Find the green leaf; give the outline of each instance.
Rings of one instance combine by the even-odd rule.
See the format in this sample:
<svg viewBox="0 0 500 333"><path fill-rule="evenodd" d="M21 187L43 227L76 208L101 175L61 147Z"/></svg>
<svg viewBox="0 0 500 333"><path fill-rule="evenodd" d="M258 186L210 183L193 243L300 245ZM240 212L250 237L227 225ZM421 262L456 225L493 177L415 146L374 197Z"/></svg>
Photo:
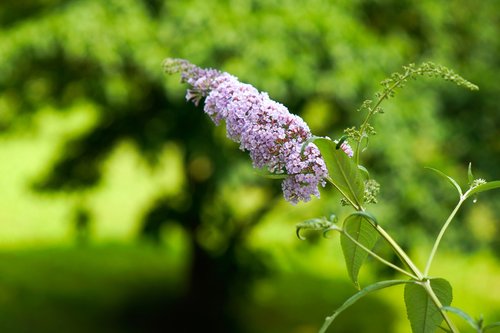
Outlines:
<svg viewBox="0 0 500 333"><path fill-rule="evenodd" d="M370 293L378 290L401 284L412 283L412 280L389 280L385 281L381 281L368 286L364 288L352 296L348 299L330 316L326 318L324 323L319 332L320 333L324 333L328 328L337 316L360 299Z"/></svg>
<svg viewBox="0 0 500 333"><path fill-rule="evenodd" d="M341 245L349 276L359 290L358 275L361 267L368 255L366 251L352 240L353 239L366 248L370 250L373 248L378 238L378 234L369 220L377 221L361 213L355 213L345 219L343 227L343 233L341 233Z"/></svg>
<svg viewBox="0 0 500 333"><path fill-rule="evenodd" d="M365 180L370 179L370 175L368 170L363 166L362 165L358 165L358 168L361 172L365 179Z"/></svg>
<svg viewBox="0 0 500 333"><path fill-rule="evenodd" d="M329 138L319 137L314 137L309 140L309 142L314 142L320 151L327 168L329 175L329 179L336 188L342 193L344 197L354 205L356 209L360 209L362 206L364 198L364 182L359 169L354 160L349 157L340 149L336 149L336 143Z"/></svg>
<svg viewBox="0 0 500 333"><path fill-rule="evenodd" d="M451 177L445 174L439 170L430 167L426 167L426 168L435 172L439 175L446 179L449 182L456 188L458 192L460 197L462 196L462 190L458 183Z"/></svg>
<svg viewBox="0 0 500 333"><path fill-rule="evenodd" d="M474 177L472 173L472 168L471 163L469 163L468 170L468 176L469 186L471 186L475 178Z"/></svg>
<svg viewBox="0 0 500 333"><path fill-rule="evenodd" d="M475 187L469 192L468 193L467 197L469 197L475 194L486 191L494 189L500 188L500 181L492 181L477 186Z"/></svg>
<svg viewBox="0 0 500 333"><path fill-rule="evenodd" d="M470 326L476 330L480 329L479 328L479 326L475 320L470 316L462 310L458 308L450 306L443 306L443 309L449 312L451 312L459 316L467 322Z"/></svg>
<svg viewBox="0 0 500 333"><path fill-rule="evenodd" d="M414 284L406 284L404 294L405 303L406 305L408 318L410 322L413 333L434 333L442 321L443 319L439 308L434 303L421 284L416 283ZM439 300L443 306L447 306L451 304L452 298L452 288L448 281L441 279L430 279L430 285Z"/></svg>
<svg viewBox="0 0 500 333"><path fill-rule="evenodd" d="M487 332L486 331L496 327L500 327L500 322L497 322L490 324L486 326L483 328L483 332Z"/></svg>

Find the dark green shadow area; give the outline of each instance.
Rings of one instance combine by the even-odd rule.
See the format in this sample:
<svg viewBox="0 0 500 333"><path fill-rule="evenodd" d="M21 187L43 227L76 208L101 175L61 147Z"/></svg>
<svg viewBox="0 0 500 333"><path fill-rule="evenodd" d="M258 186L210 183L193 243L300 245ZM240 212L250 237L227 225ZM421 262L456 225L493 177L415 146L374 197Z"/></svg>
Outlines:
<svg viewBox="0 0 500 333"><path fill-rule="evenodd" d="M161 249L145 246L105 245L105 246L78 248L54 248L34 250L11 251L0 253L0 332L22 333L37 332L156 332L166 331L155 329L167 326L165 313L179 293L179 282L181 278L179 267L166 252Z"/></svg>
<svg viewBox="0 0 500 333"><path fill-rule="evenodd" d="M184 263L170 254L164 247L154 247L147 245L121 245L116 244L71 248L60 247L40 249L11 250L0 252L0 332L18 333L81 332L107 333L122 332L128 333L151 332L193 332L190 323L197 320L196 314L180 313L178 309L187 287L183 283ZM329 314L356 290L344 279L323 279L301 272L291 274L276 272L255 280L250 292L238 296L237 292L231 296L229 314L233 323L227 327L237 327L237 331L244 333L256 332L267 333L294 332L298 333L317 332L325 316ZM393 332L394 310L375 295L362 300L339 318L331 332ZM210 332L211 328L207 324L205 332ZM363 320L359 320L359 313L363 313Z"/></svg>

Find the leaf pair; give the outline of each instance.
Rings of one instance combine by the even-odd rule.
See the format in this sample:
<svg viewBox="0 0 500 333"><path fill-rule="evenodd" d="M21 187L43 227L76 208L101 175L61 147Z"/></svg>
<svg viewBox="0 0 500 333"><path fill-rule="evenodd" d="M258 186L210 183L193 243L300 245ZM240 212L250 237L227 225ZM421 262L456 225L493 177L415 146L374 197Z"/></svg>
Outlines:
<svg viewBox="0 0 500 333"><path fill-rule="evenodd" d="M443 306L450 306L452 299L452 287L445 279L431 279L423 281L413 280L395 280L378 282L363 289L346 301L334 314L325 321L325 325L329 325L338 314L358 300L373 291L404 283L405 285L404 296L408 317L413 333L434 333L444 318ZM361 267L369 253L376 256L371 250L376 243L379 235L375 229L377 222L374 217L365 212L356 212L345 219L341 236L341 244L349 276L355 285L359 288L358 275Z"/></svg>

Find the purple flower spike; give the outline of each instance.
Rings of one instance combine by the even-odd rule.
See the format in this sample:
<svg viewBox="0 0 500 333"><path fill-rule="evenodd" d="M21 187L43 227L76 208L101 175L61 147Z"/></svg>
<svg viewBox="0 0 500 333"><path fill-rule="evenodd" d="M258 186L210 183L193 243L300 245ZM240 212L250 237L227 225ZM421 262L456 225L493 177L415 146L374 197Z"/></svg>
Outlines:
<svg viewBox="0 0 500 333"><path fill-rule="evenodd" d="M204 110L217 125L223 120L226 122L227 136L232 140L241 144L239 148L250 153L254 168L266 168L270 173L287 175L282 184L285 199L293 204L303 201L308 202L312 196L320 197L318 186L325 186L325 179L328 174L325 164L317 147L311 143L301 152L302 146L311 136L310 130L305 122L298 116L291 114L285 106L270 99L268 95L259 91L250 85L239 82L235 76L212 69L202 69L182 59L168 59L165 63L165 68L168 73L180 72L182 80L190 85L186 98L198 104L202 97L206 97ZM352 150L349 145L345 143L341 147L347 155L352 156Z"/></svg>

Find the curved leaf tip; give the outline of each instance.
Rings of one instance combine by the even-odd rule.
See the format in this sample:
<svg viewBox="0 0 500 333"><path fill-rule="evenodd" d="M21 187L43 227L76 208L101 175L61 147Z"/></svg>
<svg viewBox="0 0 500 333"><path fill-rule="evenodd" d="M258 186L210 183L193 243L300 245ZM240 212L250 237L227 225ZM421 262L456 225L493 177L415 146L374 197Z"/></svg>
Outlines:
<svg viewBox="0 0 500 333"><path fill-rule="evenodd" d="M397 285L414 282L410 280L388 280L386 281L381 281L368 286L358 292L352 296L341 305L332 315L325 318L325 321L319 332L320 333L325 333L329 327L333 322L337 316L352 305L356 303L360 299L372 292Z"/></svg>
<svg viewBox="0 0 500 333"><path fill-rule="evenodd" d="M297 224L296 227L296 233L297 237L301 240L306 240L306 238L300 234L300 231L304 229L313 230L322 230L324 234L331 230L339 230L341 229L334 224L338 220L334 214L330 216L330 220L324 217L307 220Z"/></svg>
<svg viewBox="0 0 500 333"><path fill-rule="evenodd" d="M463 193L461 188L459 184L451 177L447 175L441 171L437 169L431 167L427 167L425 168L433 171L445 179L456 188L457 192L458 192L460 197L462 197Z"/></svg>

